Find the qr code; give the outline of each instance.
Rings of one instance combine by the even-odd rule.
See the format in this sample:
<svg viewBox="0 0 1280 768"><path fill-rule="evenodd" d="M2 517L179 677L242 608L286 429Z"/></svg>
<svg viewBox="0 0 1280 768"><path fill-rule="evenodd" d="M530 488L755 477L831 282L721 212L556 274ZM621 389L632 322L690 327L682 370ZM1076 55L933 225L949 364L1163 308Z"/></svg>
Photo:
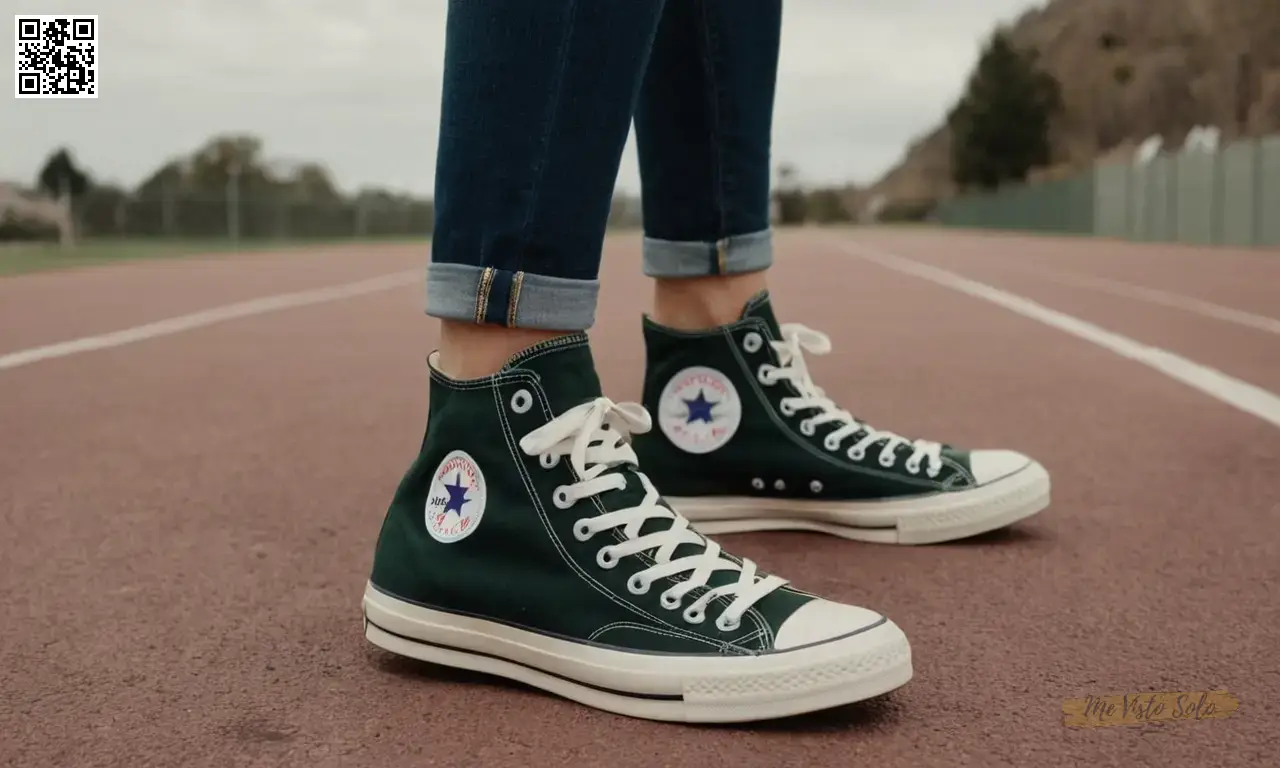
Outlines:
<svg viewBox="0 0 1280 768"><path fill-rule="evenodd" d="M15 98L97 98L97 63L98 15L72 15L66 16L29 15L15 17L16 43Z"/></svg>

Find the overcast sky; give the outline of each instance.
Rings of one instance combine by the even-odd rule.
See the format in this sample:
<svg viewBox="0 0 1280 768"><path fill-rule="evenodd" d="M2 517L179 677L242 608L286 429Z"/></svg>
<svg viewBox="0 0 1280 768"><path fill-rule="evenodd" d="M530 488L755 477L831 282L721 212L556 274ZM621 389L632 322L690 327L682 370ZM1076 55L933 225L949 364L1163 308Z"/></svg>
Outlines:
<svg viewBox="0 0 1280 768"><path fill-rule="evenodd" d="M441 81L445 0L111 0L107 2L28 0L7 6L16 12L71 13L92 9L100 15L100 97L96 100L0 100L0 178L31 182L47 152L65 143L96 177L134 185L167 158L190 152L216 132L243 131L263 137L268 155L322 160L345 189L372 184L421 193L431 193ZM871 181L896 161L911 138L936 124L958 93L975 58L979 41L995 24L1039 3L1028 0L786 0L774 147L775 161L794 161L807 181ZM629 145L618 185L635 193L639 188L634 148ZM9 45L15 38L11 14L3 15Z"/></svg>

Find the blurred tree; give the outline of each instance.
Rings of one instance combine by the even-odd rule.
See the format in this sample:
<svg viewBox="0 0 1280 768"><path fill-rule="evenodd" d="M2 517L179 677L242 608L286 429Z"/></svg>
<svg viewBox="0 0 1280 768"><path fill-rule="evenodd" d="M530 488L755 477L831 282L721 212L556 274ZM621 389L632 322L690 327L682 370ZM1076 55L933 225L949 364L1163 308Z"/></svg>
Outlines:
<svg viewBox="0 0 1280 768"><path fill-rule="evenodd" d="M976 68L969 78L965 94L949 114L947 122L952 134L951 153L952 179L962 188L994 189L1006 181L1024 181L1031 169L1047 165L1052 157L1050 134L1052 121L1062 108L1060 85L1054 77L1040 68L1036 52L1016 49L1005 29L998 29L983 47Z"/></svg>
<svg viewBox="0 0 1280 768"><path fill-rule="evenodd" d="M76 202L87 192L91 185L90 177L76 164L67 148L62 147L52 153L47 159L38 176L37 187L54 199L61 199L65 196Z"/></svg>

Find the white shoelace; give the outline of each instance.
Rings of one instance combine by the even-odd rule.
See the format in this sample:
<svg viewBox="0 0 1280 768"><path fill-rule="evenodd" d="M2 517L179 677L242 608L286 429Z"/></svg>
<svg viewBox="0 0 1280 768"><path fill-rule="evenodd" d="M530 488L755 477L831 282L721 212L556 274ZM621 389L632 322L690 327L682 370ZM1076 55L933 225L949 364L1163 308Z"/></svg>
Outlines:
<svg viewBox="0 0 1280 768"><path fill-rule="evenodd" d="M741 565L723 556L719 545L691 530L688 520L659 504L660 495L647 477L638 470L638 461L627 437L648 431L652 425L648 412L638 403L615 403L604 396L570 410L521 438L520 447L526 454L539 456L542 466L550 469L565 455L580 481L556 488L552 503L562 510L594 495L626 488L629 479L638 479L646 491L640 505L577 519L573 534L583 542L599 532L621 528L627 539L601 548L596 559L601 568L614 568L621 558L652 550L653 565L633 574L627 585L634 594L645 594L655 580L688 572L689 576L661 594L661 604L670 611L680 607L683 597L696 588L705 586L714 571L739 571L738 580L707 590L685 609L683 618L694 625L702 622L710 602L722 596L734 598L716 621L722 631L736 630L744 613L762 598L788 582L777 576L759 576L754 562L743 558ZM667 529L640 535L646 520L670 520ZM701 545L701 553L671 559L681 544ZM630 464L633 472L617 472L610 469Z"/></svg>
<svg viewBox="0 0 1280 768"><path fill-rule="evenodd" d="M859 421L848 411L839 408L812 379L804 359L804 352L823 356L831 351L829 336L800 324L780 325L783 340L770 342L779 357L780 366L762 365L758 374L761 382L769 386L780 381L788 381L801 396L782 398L780 408L789 416L801 410L817 410L818 414L801 421L801 432L812 435L815 427L825 423L837 423L842 425L825 436L824 447L832 451L839 450L843 442L855 434L864 433L861 439L848 449L847 456L856 461L863 459L867 450L877 443L882 443L878 460L886 469L896 462L896 448L901 445L908 445L913 449L905 464L907 470L914 474L919 472L922 460L929 461L925 473L934 478L942 470L941 443L924 440L910 440L895 433L876 429Z"/></svg>

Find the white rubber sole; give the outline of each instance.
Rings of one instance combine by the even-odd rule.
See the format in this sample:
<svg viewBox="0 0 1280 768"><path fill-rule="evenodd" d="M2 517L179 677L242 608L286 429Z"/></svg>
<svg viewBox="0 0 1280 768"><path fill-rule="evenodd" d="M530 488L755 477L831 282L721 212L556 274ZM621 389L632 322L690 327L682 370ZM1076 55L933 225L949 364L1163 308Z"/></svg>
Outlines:
<svg viewBox="0 0 1280 768"><path fill-rule="evenodd" d="M906 684L913 675L909 641L900 629L886 619L866 629L830 641L756 656L688 656L626 652L548 636L491 621L428 609L390 597L368 584L363 599L366 638L376 646L396 654L428 662L495 675L524 683L594 708L637 718L682 722L745 722L778 718L831 708L883 695Z"/></svg>
<svg viewBox="0 0 1280 768"><path fill-rule="evenodd" d="M852 502L736 497L664 497L670 507L690 520L694 528L706 535L773 530L807 530L865 542L911 545L931 544L965 538L1003 528L1046 509L1050 499L1050 475L1041 464L1033 462L1017 472L976 489L933 494L920 497L882 501Z"/></svg>

